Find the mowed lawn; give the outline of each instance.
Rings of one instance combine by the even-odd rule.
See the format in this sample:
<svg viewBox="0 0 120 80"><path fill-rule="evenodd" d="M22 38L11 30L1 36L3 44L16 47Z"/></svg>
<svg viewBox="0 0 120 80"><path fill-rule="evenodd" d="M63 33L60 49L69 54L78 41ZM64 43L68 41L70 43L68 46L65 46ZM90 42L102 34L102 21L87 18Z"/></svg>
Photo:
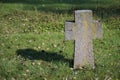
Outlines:
<svg viewBox="0 0 120 80"><path fill-rule="evenodd" d="M0 80L120 80L120 0L30 0L32 1L26 0L1 0L0 3ZM79 70L73 70L73 61L74 45L74 41L66 41L64 37L64 24L66 20L74 20L74 10L78 10L79 9L89 9L93 10L93 14L94 18L102 21L103 31L103 38L101 39L97 39L93 40L94 51L95 63L96 68L94 70L88 67L85 67Z"/></svg>

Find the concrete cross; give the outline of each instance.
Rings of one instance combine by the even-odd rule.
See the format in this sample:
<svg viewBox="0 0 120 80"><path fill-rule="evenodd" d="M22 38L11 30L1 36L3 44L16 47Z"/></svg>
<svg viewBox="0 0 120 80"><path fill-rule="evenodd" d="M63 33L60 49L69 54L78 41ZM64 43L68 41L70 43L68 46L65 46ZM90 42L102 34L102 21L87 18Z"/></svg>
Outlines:
<svg viewBox="0 0 120 80"><path fill-rule="evenodd" d="M93 68L95 68L94 63L93 48L92 39L99 38L103 37L102 36L102 26L100 21L97 21L93 20L92 15L92 11L90 10L76 10L75 13L75 21L71 22L65 22L65 39L68 40L75 40L75 47L74 51L75 49L74 56L74 69L81 68L86 65L88 65Z"/></svg>

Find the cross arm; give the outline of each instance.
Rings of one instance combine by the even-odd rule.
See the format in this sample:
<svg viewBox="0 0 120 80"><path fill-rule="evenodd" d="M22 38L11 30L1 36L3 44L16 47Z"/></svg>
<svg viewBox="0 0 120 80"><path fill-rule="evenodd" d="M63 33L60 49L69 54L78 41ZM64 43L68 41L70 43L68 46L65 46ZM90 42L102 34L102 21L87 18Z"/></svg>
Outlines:
<svg viewBox="0 0 120 80"><path fill-rule="evenodd" d="M74 36L74 27L75 23L73 22L65 22L65 39L68 40L74 40L75 39Z"/></svg>
<svg viewBox="0 0 120 80"><path fill-rule="evenodd" d="M93 38L94 39L98 38L97 39L103 38L102 37L102 32L103 34L102 29L102 22L99 20L93 20L92 32Z"/></svg>

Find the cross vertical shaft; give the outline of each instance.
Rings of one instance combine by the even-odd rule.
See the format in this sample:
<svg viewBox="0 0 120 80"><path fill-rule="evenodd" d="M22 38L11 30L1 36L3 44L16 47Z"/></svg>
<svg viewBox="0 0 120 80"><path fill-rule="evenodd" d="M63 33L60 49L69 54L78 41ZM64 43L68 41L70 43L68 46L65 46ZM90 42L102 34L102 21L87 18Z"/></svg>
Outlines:
<svg viewBox="0 0 120 80"><path fill-rule="evenodd" d="M75 39L75 46L74 61L74 68L78 68L82 67L86 65L92 65L90 66L94 67L94 61L93 52L92 37L92 29L91 31L92 27L91 29L92 25L92 11L88 10L83 10L81 11L75 11L75 19L77 31L75 31L75 36L76 34Z"/></svg>

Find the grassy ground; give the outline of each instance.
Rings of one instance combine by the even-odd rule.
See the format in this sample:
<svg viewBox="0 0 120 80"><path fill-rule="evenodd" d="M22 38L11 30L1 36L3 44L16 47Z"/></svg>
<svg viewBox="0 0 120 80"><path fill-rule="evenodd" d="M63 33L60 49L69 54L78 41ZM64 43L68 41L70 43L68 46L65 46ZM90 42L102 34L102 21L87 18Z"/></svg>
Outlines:
<svg viewBox="0 0 120 80"><path fill-rule="evenodd" d="M49 0L51 1L43 0L30 0L32 1L24 0L1 0L0 3L0 80L119 80L120 78L120 22L120 11L119 13L120 7L120 1L118 0L112 1L114 0L83 0L79 1L77 0L73 1L73 0L68 1L58 0ZM94 71L88 68L84 68L80 70L74 70L72 69L73 63L73 41L65 41L64 38L64 22L67 20L72 20L74 19L73 10L76 9L92 9L94 14L94 18L101 19L103 23L103 29L104 33L103 35L103 39L99 40L94 40L94 47L95 63L96 67Z"/></svg>

